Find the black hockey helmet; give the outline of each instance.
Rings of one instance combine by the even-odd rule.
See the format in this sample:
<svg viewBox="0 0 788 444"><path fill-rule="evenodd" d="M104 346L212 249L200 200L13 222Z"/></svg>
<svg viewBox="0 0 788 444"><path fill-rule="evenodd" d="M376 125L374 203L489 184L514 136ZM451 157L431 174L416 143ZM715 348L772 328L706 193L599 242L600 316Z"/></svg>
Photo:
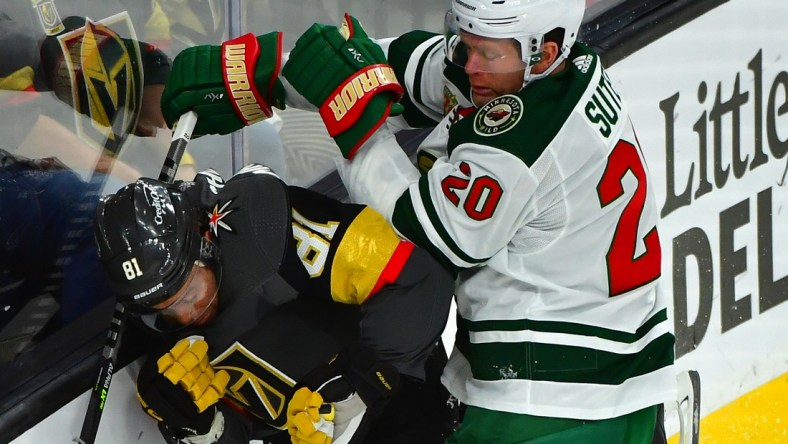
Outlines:
<svg viewBox="0 0 788 444"><path fill-rule="evenodd" d="M218 275L217 247L204 237L200 224L201 211L199 206L192 203L177 185L170 185L149 178L141 178L134 183L121 188L118 192L102 199L97 206L94 232L100 259L109 280L111 288L120 302L125 303L132 313L142 313L154 311L151 307L176 294L186 281L194 265L198 260L212 265Z"/></svg>

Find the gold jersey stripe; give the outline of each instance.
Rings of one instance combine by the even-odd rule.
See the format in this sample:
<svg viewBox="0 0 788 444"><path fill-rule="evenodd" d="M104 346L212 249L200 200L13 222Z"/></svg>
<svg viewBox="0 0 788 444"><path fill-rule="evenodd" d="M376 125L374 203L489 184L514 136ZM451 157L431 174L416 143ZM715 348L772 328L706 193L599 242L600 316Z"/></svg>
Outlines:
<svg viewBox="0 0 788 444"><path fill-rule="evenodd" d="M337 248L331 271L331 292L333 300L341 303L352 304L361 304L371 295L376 284L395 252L401 241L389 224L382 215L366 206L351 223Z"/></svg>
<svg viewBox="0 0 788 444"><path fill-rule="evenodd" d="M788 381L788 372L781 376L747 393L728 404L701 418L699 442L704 443L727 444L744 444L749 443L756 444L788 443ZM674 435L669 440L669 444L679 444L678 435Z"/></svg>

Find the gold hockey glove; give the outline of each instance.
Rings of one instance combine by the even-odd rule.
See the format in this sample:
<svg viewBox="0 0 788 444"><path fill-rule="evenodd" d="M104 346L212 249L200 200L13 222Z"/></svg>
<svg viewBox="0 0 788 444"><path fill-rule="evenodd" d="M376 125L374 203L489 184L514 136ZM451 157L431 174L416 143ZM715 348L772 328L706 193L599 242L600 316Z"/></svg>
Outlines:
<svg viewBox="0 0 788 444"><path fill-rule="evenodd" d="M287 408L287 427L293 444L330 444L333 438L334 430L335 408L329 403L324 403L321 393L302 387L296 391Z"/></svg>
<svg viewBox="0 0 788 444"><path fill-rule="evenodd" d="M137 381L137 395L144 411L165 426L165 428L179 438L191 436L205 435L212 431L212 426L217 419L218 412L214 405L224 394L226 386L229 381L229 374L222 370L216 372L208 362L207 352L208 348L207 343L203 340L192 341L188 339L182 339L173 348L158 359L148 359L141 369Z"/></svg>

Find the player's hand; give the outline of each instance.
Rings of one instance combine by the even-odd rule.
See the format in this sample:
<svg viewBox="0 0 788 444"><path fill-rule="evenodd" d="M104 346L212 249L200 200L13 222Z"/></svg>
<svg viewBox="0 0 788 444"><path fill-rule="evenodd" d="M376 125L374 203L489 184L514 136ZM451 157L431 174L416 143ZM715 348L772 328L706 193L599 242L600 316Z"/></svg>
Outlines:
<svg viewBox="0 0 788 444"><path fill-rule="evenodd" d="M319 392L303 387L296 391L287 407L287 427L293 444L330 444L333 438L334 430L335 408L329 403L324 403L322 396Z"/></svg>
<svg viewBox="0 0 788 444"><path fill-rule="evenodd" d="M346 14L340 27L314 24L299 38L283 69L282 74L292 88L310 103L317 107L329 133L334 139L345 157L350 159L356 151L389 116L401 112L402 107L396 104L405 92L399 83L381 48L371 40L355 18Z"/></svg>
<svg viewBox="0 0 788 444"><path fill-rule="evenodd" d="M193 132L193 137L209 134L228 134L248 125L271 116L271 107L284 108L284 90L278 76L281 63L281 33L274 32L255 37L250 33L221 45L201 45L187 48L180 52L173 61L171 74L166 83L161 102L162 112L170 128L183 113L193 109L200 117Z"/></svg>
<svg viewBox="0 0 788 444"><path fill-rule="evenodd" d="M329 444L335 440L341 440L346 443L356 434L368 409L361 397L349 384L345 378L341 377L332 380L321 387L320 392L304 387L298 389L288 404L287 413L287 427L293 444ZM329 399L324 399L324 394Z"/></svg>
<svg viewBox="0 0 788 444"><path fill-rule="evenodd" d="M192 435L202 435L208 433L211 429L216 409L211 407L224 395L229 376L225 370L215 371L208 361L207 351L209 345L203 340L183 339L157 360L149 359L142 368L138 377L137 394L143 409L151 416L161 422L165 423L168 428Z"/></svg>
<svg viewBox="0 0 788 444"><path fill-rule="evenodd" d="M177 384L187 393L200 413L224 396L226 386L229 381L229 374L223 370L216 372L207 360L208 343L201 339L192 342L188 339L182 339L167 353L158 359L157 363L158 371L173 384Z"/></svg>
<svg viewBox="0 0 788 444"><path fill-rule="evenodd" d="M298 389L289 403L287 411L287 426L293 443L300 444L329 443L336 441L348 442L362 428L367 418L380 414L392 393L399 387L399 373L389 364L378 361L373 352L359 343L350 345L327 363L314 369L298 382L302 387Z"/></svg>

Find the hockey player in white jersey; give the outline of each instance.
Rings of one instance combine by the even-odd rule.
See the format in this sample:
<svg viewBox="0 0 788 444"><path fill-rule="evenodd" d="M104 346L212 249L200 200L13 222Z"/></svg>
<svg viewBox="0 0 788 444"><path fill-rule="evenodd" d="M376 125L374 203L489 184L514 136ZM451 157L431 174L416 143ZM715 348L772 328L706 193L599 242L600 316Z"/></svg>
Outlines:
<svg viewBox="0 0 788 444"><path fill-rule="evenodd" d="M448 442L543 443L650 443L656 434L659 404L675 398L673 339L665 296L657 289L662 269L656 206L642 152L623 100L593 51L576 40L584 11L584 0L453 0L444 35L417 30L394 39L372 41L353 17L346 16L342 26L314 25L301 36L279 74L277 46L260 44L258 68L245 76L259 87L255 106L294 106L317 109L345 158L337 163L352 200L373 206L390 221L400 235L427 249L457 276L458 335L442 381L468 408L461 426ZM198 48L176 57L165 93L175 98L162 103L165 116L175 116L192 107L211 107L215 119L205 119L204 133L226 133L251 122L233 116L243 114L231 103L199 102L211 90L233 92L233 86L216 74L235 67L217 50ZM391 131L400 126L435 128L420 147L418 170L399 147ZM211 66L198 72L181 66Z"/></svg>
<svg viewBox="0 0 788 444"><path fill-rule="evenodd" d="M643 156L624 102L592 50L575 41L584 11L584 0L455 0L446 18L448 32L442 37L415 32L385 44L389 61L407 92L403 120L426 121L447 113L421 146L420 161L427 173L420 176L385 125L361 140L351 159L340 162L340 173L352 199L380 210L403 236L430 250L458 275L456 295L458 310L456 345L441 381L468 407L463 424L448 442L651 443L659 404L674 399L673 338L664 297L658 290L662 259L657 228L658 215ZM324 51L332 37L316 38L307 32L292 52L283 73L297 91L318 107L338 91L317 92L304 78L304 71L325 72L328 68L314 65L314 54ZM335 114L321 113L330 132ZM314 32L330 36L330 29L322 28Z"/></svg>

